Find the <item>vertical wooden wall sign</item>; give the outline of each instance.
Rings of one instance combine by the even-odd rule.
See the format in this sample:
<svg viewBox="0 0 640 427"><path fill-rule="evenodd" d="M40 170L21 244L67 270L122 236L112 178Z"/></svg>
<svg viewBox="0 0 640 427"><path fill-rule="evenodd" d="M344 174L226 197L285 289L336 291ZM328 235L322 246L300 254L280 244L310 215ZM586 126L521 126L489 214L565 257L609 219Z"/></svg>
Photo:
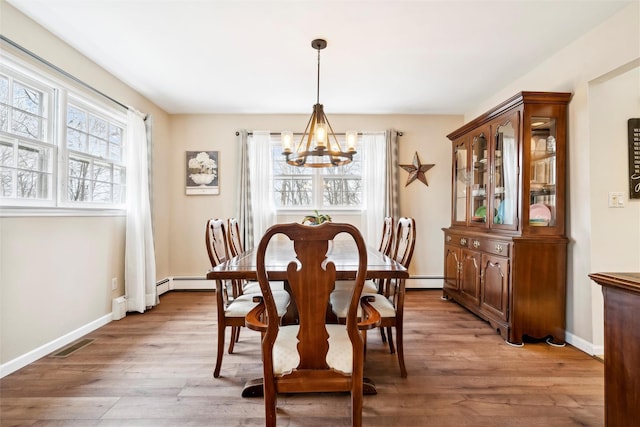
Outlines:
<svg viewBox="0 0 640 427"><path fill-rule="evenodd" d="M628 146L629 168L629 199L640 199L640 118L630 118L628 121Z"/></svg>

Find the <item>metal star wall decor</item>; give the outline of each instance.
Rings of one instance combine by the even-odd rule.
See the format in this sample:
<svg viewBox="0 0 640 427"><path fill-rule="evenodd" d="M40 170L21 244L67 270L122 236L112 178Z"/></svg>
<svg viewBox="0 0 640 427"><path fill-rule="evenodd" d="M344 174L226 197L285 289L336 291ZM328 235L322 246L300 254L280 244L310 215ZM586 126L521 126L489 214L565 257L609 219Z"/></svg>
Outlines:
<svg viewBox="0 0 640 427"><path fill-rule="evenodd" d="M413 162L411 165L398 165L410 173L405 186L407 186L417 179L424 183L424 184L428 186L428 183L425 174L428 170L435 166L435 164L421 164L417 152L415 152Z"/></svg>

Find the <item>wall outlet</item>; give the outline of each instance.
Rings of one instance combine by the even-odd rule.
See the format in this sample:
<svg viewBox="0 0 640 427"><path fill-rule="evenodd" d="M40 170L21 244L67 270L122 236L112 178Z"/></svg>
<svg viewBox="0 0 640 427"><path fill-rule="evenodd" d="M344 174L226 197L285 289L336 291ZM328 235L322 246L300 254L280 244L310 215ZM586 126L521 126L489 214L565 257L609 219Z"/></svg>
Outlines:
<svg viewBox="0 0 640 427"><path fill-rule="evenodd" d="M111 289L113 290L117 290L118 285L117 281L118 282L116 277L113 277L111 283Z"/></svg>
<svg viewBox="0 0 640 427"><path fill-rule="evenodd" d="M625 204L624 193L620 192L609 192L608 199L608 206L614 208L621 208L625 206Z"/></svg>

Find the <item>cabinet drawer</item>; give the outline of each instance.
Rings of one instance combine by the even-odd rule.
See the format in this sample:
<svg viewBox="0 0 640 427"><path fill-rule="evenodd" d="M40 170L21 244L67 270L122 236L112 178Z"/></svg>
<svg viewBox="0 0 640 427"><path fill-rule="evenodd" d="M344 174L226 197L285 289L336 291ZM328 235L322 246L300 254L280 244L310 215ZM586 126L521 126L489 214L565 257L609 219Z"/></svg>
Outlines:
<svg viewBox="0 0 640 427"><path fill-rule="evenodd" d="M487 240L483 248L484 252L502 256L509 257L511 253L511 243L503 241L493 240Z"/></svg>
<svg viewBox="0 0 640 427"><path fill-rule="evenodd" d="M470 241L471 239L465 236L447 233L445 235L445 244L456 245L454 246L463 247L470 247Z"/></svg>
<svg viewBox="0 0 640 427"><path fill-rule="evenodd" d="M510 256L510 242L501 241L497 240L493 240L480 237L471 237L466 240L466 247L486 253L495 255L504 256L506 257Z"/></svg>

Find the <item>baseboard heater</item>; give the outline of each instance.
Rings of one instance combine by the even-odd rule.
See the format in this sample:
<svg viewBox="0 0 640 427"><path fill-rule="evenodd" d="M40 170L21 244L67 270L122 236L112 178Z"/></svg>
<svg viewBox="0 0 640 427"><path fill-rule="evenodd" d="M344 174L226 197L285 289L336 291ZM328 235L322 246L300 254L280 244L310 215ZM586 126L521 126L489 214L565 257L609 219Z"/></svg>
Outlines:
<svg viewBox="0 0 640 427"><path fill-rule="evenodd" d="M166 292L173 290L215 290L215 282L207 279L203 276L171 276L161 280L156 283L157 291L158 295L161 295Z"/></svg>

